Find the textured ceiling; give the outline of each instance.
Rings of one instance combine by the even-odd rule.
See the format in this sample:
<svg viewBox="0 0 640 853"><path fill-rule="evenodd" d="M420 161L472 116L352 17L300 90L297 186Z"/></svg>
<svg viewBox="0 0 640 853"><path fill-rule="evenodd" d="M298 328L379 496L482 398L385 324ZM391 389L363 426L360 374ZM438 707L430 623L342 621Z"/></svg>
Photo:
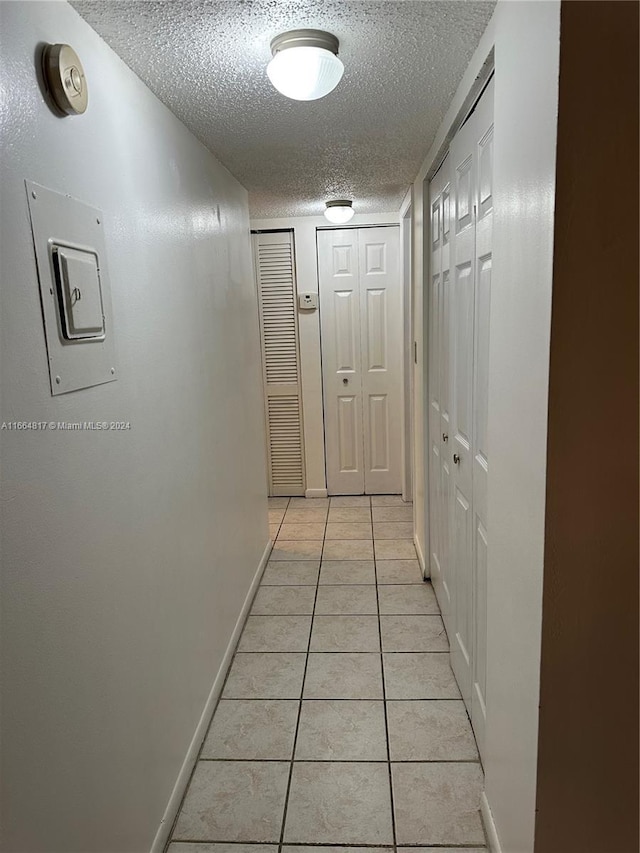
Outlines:
<svg viewBox="0 0 640 853"><path fill-rule="evenodd" d="M354 198L354 208L361 213L398 209L406 190L415 177L493 9L494 2L426 0L334 0L298 2L283 0L76 0L71 4L153 91L249 190L252 216L258 217L321 214L324 200L339 197ZM282 31L304 27L326 29L338 36L345 75L335 91L316 102L290 101L272 89L265 72L271 38Z"/></svg>

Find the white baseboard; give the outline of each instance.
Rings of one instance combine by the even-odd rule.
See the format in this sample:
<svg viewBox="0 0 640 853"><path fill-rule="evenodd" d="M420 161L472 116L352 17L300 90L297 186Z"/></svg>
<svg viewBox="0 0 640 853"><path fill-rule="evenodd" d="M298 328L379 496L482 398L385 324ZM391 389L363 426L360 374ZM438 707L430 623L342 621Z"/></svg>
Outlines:
<svg viewBox="0 0 640 853"><path fill-rule="evenodd" d="M502 849L500 843L497 831L489 803L485 791L482 791L481 796L480 810L489 846L490 853L502 853Z"/></svg>
<svg viewBox="0 0 640 853"><path fill-rule="evenodd" d="M328 496L326 487L325 489L307 489L305 492L305 498L325 498Z"/></svg>
<svg viewBox="0 0 640 853"><path fill-rule="evenodd" d="M237 645L269 558L273 546L270 541L265 549L237 620L227 648L203 710L159 827L149 853L163 853L188 784L217 703Z"/></svg>
<svg viewBox="0 0 640 853"><path fill-rule="evenodd" d="M419 564L424 579L430 577L430 572L426 566L424 557L418 538L414 535L413 540L417 555Z"/></svg>

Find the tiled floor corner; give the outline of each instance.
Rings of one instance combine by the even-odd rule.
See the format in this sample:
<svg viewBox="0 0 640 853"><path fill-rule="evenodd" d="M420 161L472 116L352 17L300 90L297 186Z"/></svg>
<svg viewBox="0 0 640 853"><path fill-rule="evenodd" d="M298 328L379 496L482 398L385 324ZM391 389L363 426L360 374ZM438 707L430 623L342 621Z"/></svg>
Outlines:
<svg viewBox="0 0 640 853"><path fill-rule="evenodd" d="M423 582L413 543L412 508L398 496L344 497L327 499L269 498L269 523L274 546L168 846L167 853L343 853L387 851L422 853L487 853L479 808L483 778L474 736L449 663L447 636L431 584Z"/></svg>

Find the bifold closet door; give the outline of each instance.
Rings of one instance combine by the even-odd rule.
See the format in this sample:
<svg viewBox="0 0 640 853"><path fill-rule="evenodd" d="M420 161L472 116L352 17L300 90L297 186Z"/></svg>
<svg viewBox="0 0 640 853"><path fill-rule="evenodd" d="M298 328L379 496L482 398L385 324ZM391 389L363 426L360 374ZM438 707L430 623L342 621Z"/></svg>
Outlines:
<svg viewBox="0 0 640 853"><path fill-rule="evenodd" d="M451 512L451 552L455 590L454 599L454 630L450 640L452 665L465 703L470 707L474 644L472 542L473 535L472 476L474 338L475 271L474 266L475 233L474 190L476 179L475 137L474 124L471 118L454 137L450 149L452 171L453 219L452 276L451 376L452 422L450 449L452 477Z"/></svg>
<svg viewBox="0 0 640 853"><path fill-rule="evenodd" d="M403 326L402 319L402 283L400 277L399 248L399 227L359 228L360 312L361 334L361 373L362 383L365 492L369 494L399 494L402 490L402 385Z"/></svg>
<svg viewBox="0 0 640 853"><path fill-rule="evenodd" d="M327 474L329 494L401 493L402 395L402 294L399 270L399 227L383 227L318 231L318 248Z"/></svg>
<svg viewBox="0 0 640 853"><path fill-rule="evenodd" d="M486 497L488 473L487 418L492 200L493 87L490 83L471 116L454 138L450 147L453 203L452 244L452 373L451 396L452 443L451 548L455 589L455 629L451 642L451 662L482 750L484 737L486 653L486 559L488 538L486 518Z"/></svg>
<svg viewBox="0 0 640 853"><path fill-rule="evenodd" d="M448 155L430 184L431 228L430 233L429 348L429 472L431 575L447 630L451 635L453 626L450 620L452 609L453 583L451 573L449 520L451 483L450 425L450 313L451 291L450 262L450 159Z"/></svg>
<svg viewBox="0 0 640 853"><path fill-rule="evenodd" d="M429 415L431 571L450 642L452 665L482 752L486 712L486 637L487 535L486 502L488 477L487 412L492 223L493 83L489 84L468 120L452 140L448 157L430 185L430 212L431 226L429 299L430 327Z"/></svg>
<svg viewBox="0 0 640 853"><path fill-rule="evenodd" d="M329 494L364 494L364 451L362 414L362 387L360 363L360 299L358 233L356 229L318 231L317 239L320 297L320 304L327 482Z"/></svg>
<svg viewBox="0 0 640 853"><path fill-rule="evenodd" d="M492 263L493 197L493 96L494 86L491 82L475 110L475 154L477 162L477 180L475 190L476 235L474 256L475 276L474 391L474 426L472 487L473 501L473 599L475 631L475 649L472 673L471 718L481 754L484 748L484 737L486 718L487 605L487 550L488 546L487 517L488 465L489 454L487 437L488 419L489 354L489 333Z"/></svg>
<svg viewBox="0 0 640 853"><path fill-rule="evenodd" d="M258 296L263 367L269 486L269 495L280 496L304 495L305 487L302 417L293 236L292 231L254 233L253 244Z"/></svg>

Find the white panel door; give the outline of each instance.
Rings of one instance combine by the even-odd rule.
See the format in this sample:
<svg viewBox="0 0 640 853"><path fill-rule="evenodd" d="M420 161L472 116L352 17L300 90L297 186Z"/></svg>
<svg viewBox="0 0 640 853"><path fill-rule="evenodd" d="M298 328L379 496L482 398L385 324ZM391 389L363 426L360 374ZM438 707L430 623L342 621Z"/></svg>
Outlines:
<svg viewBox="0 0 640 853"><path fill-rule="evenodd" d="M359 254L357 229L318 231L318 256L319 272L326 455L328 489L330 494L363 494L365 490L361 364Z"/></svg>
<svg viewBox="0 0 640 853"><path fill-rule="evenodd" d="M360 287L361 359L365 487L366 494L388 494L401 492L402 402L402 360L403 346L402 301L399 256L399 227L378 227L358 230Z"/></svg>
<svg viewBox="0 0 640 853"><path fill-rule="evenodd" d="M450 205L449 157L447 157L430 184L430 201L431 215L430 248L431 256L429 294L429 438L430 460L429 464L431 569L431 575L447 630L451 632L452 584L449 554L449 505L451 466L449 447L450 417L449 399L450 367L449 327L450 319Z"/></svg>
<svg viewBox="0 0 640 853"><path fill-rule="evenodd" d="M479 749L483 752L486 714L486 654L487 520L488 450L487 446L490 294L492 259L492 231L493 83L489 84L472 113L452 141L448 157L430 183L430 240L429 413L431 566L433 581L450 641L451 663L474 728Z"/></svg>
<svg viewBox="0 0 640 853"><path fill-rule="evenodd" d="M472 679L471 718L480 752L483 753L486 715L487 553L488 544L487 523L488 454L487 439L489 358L489 320L492 265L493 181L493 81L487 88L473 115L477 180L475 188L476 236L474 259L475 268L474 361L473 495L473 601L475 634Z"/></svg>
<svg viewBox="0 0 640 853"><path fill-rule="evenodd" d="M390 226L378 228L323 230L318 232L318 256L323 372L327 485L330 494L401 493L402 296L399 269L399 228Z"/></svg>
<svg viewBox="0 0 640 853"><path fill-rule="evenodd" d="M452 141L450 151L452 176L453 228L451 290L451 425L450 448L452 467L450 506L451 534L451 552L454 590L454 629L450 637L452 665L465 703L470 707L474 632L473 620L472 555L473 516L472 502L473 371L474 365L474 262L475 236L474 201L475 169L473 125L468 121Z"/></svg>

